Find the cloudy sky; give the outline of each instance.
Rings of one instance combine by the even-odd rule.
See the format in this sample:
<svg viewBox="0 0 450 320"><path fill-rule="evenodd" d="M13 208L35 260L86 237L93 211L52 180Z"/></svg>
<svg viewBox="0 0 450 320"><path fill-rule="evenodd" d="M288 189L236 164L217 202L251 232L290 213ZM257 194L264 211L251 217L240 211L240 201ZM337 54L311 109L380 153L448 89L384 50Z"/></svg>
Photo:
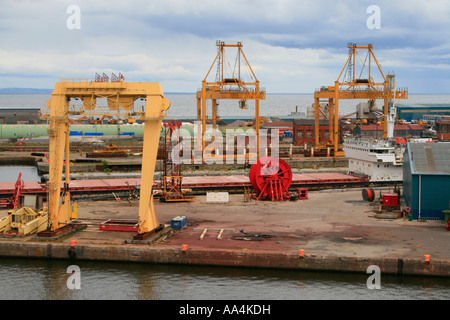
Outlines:
<svg viewBox="0 0 450 320"><path fill-rule="evenodd" d="M20 0L0 0L0 88L12 87L51 88L61 78L93 78L96 73L122 73L128 81L140 81L161 82L165 92L194 92L199 88L217 53L216 40L232 43L243 42L244 52L261 84L270 93L312 93L321 86L334 84L344 66L347 56L347 43L352 42L361 45L373 44L376 56L386 72L395 72L399 87L408 87L410 93L450 93L450 0L401 0L389 1L339 0L231 0L223 1L201 0L89 0ZM366 12L370 5L377 5L380 9L379 29L368 29L367 21L375 23L373 12ZM67 12L70 5L76 5L80 10L79 29L69 29L75 23L73 11ZM235 53L230 51L229 62L234 65Z"/></svg>

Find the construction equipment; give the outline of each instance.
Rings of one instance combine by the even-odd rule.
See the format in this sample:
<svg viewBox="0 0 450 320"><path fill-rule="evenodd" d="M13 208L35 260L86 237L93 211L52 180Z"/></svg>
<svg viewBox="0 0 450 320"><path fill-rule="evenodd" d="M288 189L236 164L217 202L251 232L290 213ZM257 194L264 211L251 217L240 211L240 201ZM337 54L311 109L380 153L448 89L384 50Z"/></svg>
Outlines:
<svg viewBox="0 0 450 320"><path fill-rule="evenodd" d="M251 166L249 177L254 190L251 196L258 200L264 200L279 201L288 200L292 197L289 192L289 188L292 182L292 172L290 166L284 160L267 156L259 159Z"/></svg>
<svg viewBox="0 0 450 320"><path fill-rule="evenodd" d="M49 232L54 232L63 227L71 220L70 189L69 132L70 124L68 120L69 115L103 116L128 117L132 114L138 116L140 120L145 122L142 163L142 175L139 209L139 228L138 235L142 237L154 230L161 227L154 209L152 188L162 119L166 117L170 103L168 99L164 98L162 87L159 83L135 82L126 82L121 78L109 83L107 77L96 77L95 81L88 79L63 79L55 84L51 99L47 103L47 107L40 111L41 119L48 120L49 152L49 181L47 182L48 198ZM83 105L77 108L70 108L68 103L71 98L78 98L83 101ZM134 102L138 99L146 99L146 105L139 111L134 111ZM97 99L106 98L108 103L106 113L97 103ZM61 184L64 159L65 161L65 181L63 191L61 195Z"/></svg>
<svg viewBox="0 0 450 320"><path fill-rule="evenodd" d="M97 117L98 118L91 117L87 117L86 116L76 119L79 121L86 121L90 124L103 124L103 121L104 117L101 118Z"/></svg>
<svg viewBox="0 0 450 320"><path fill-rule="evenodd" d="M162 190L162 201L169 202L191 201L196 198L185 195L182 186L182 181L183 177L181 173L181 163L180 159L174 159L174 155L179 155L180 152L179 147L179 133L181 126L181 121L164 121L165 134L164 138L163 159L163 172L162 177L163 181Z"/></svg>
<svg viewBox="0 0 450 320"><path fill-rule="evenodd" d="M131 116L127 118L126 121L127 124L132 124L136 123L136 119L131 117Z"/></svg>
<svg viewBox="0 0 450 320"><path fill-rule="evenodd" d="M339 119L338 112L340 99L369 99L372 103L377 99L384 99L384 109L383 113L384 123L384 138L387 139L388 125L389 100L396 99L408 99L408 89L393 90L392 84L384 73L381 66L373 53L373 47L370 43L366 46L357 46L356 44L348 43L349 54L348 58L338 78L335 82L334 86L323 87L314 93L315 105L315 127L319 128L320 104L320 99L325 99L328 104L329 122L329 129L330 133L328 141L319 141L319 133L317 129L315 132L315 147L318 149L325 149L331 146L333 149L335 158L344 154L339 148ZM373 61L377 67L382 80L376 80L372 67ZM366 56L363 62L358 50L367 50ZM357 64L357 57L361 63L361 69L359 75L356 74ZM365 77L362 76L364 72Z"/></svg>
<svg viewBox="0 0 450 320"><path fill-rule="evenodd" d="M2 232L9 235L13 234L23 236L43 231L47 228L48 218L48 213L46 209L36 211L31 208L27 207L23 207L8 212L7 216L3 217L0 221L0 232Z"/></svg>
<svg viewBox="0 0 450 320"><path fill-rule="evenodd" d="M111 145L107 146L103 149L94 149L92 152L86 153L86 158L92 158L111 157L127 157L131 152L131 150L127 149L119 149L119 147L113 144L109 144Z"/></svg>
<svg viewBox="0 0 450 320"><path fill-rule="evenodd" d="M207 121L212 120L212 133L213 145L215 141L217 124L217 109L218 105L217 100L222 99L232 99L239 100L239 107L242 109L247 109L246 100L255 100L255 126L257 146L257 152L259 156L259 129L260 125L259 108L259 101L266 98L266 93L264 89L260 88L259 82L242 50L243 45L240 41L235 44L225 44L225 42L217 41L218 52L215 59L202 83L202 90L197 92L197 124L202 127L198 131L199 150L195 150L202 153L202 163L204 160L204 151L206 147L205 136ZM233 69L226 54L226 48L237 48L237 53ZM245 64L252 82L245 82L243 79L243 70L241 70L241 58ZM207 118L206 109L206 99L212 100L212 119ZM208 77L213 67L217 61L217 69L215 81L207 82ZM231 74L227 77L224 72L228 70ZM224 64L228 65L229 69L224 70ZM212 150L216 150L215 146Z"/></svg>
<svg viewBox="0 0 450 320"><path fill-rule="evenodd" d="M259 125L261 126L262 125L266 122L268 121L268 119L264 117L260 117ZM253 126L256 122L256 120L254 119L250 121L248 121L246 122L246 126Z"/></svg>
<svg viewBox="0 0 450 320"><path fill-rule="evenodd" d="M5 206L8 208L16 209L19 207L20 203L20 198L22 191L23 186L23 182L21 179L22 173L19 173L18 179L17 180L15 184L14 193L12 197L7 199L1 199L0 202L0 208L1 206Z"/></svg>

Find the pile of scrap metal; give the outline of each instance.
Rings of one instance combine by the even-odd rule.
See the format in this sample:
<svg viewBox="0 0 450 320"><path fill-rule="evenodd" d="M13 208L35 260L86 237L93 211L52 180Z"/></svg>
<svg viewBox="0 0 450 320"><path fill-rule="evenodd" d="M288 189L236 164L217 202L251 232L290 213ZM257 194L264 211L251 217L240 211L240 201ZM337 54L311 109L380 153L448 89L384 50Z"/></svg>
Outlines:
<svg viewBox="0 0 450 320"><path fill-rule="evenodd" d="M86 153L86 158L117 157L127 157L131 152L131 150L119 149L119 147L111 143L108 147L107 145L105 149L95 149L91 152L90 153Z"/></svg>
<svg viewBox="0 0 450 320"><path fill-rule="evenodd" d="M233 240L255 241L263 241L264 239L268 239L276 237L276 235L270 234L250 233L247 232L243 230L239 230L241 234L233 234L231 238Z"/></svg>

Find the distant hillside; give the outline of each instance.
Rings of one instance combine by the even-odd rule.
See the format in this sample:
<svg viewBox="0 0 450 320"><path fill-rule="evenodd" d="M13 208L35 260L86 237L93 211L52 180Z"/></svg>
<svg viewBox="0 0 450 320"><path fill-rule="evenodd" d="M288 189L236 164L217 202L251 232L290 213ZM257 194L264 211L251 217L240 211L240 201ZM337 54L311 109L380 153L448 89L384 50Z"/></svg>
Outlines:
<svg viewBox="0 0 450 320"><path fill-rule="evenodd" d="M52 89L44 89L26 88L0 88L0 93L20 94L38 94L42 93L46 94L48 93L52 93Z"/></svg>

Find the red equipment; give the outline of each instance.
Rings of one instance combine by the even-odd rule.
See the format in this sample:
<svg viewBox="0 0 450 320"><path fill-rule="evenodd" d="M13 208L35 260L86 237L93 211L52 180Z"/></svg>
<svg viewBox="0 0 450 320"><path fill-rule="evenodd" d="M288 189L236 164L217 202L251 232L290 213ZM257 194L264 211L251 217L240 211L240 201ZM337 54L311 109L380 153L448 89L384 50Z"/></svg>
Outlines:
<svg viewBox="0 0 450 320"><path fill-rule="evenodd" d="M396 193L391 194L387 193L383 194L383 205L388 206L398 206L399 204L399 195Z"/></svg>
<svg viewBox="0 0 450 320"><path fill-rule="evenodd" d="M284 160L271 157L263 157L253 164L250 170L250 181L254 189L252 195L256 194L257 200L265 200L278 201L289 200L291 196L288 190L292 181L292 172L290 167Z"/></svg>
<svg viewBox="0 0 450 320"><path fill-rule="evenodd" d="M20 198L22 191L23 186L23 182L21 179L22 173L20 173L16 182L15 185L14 193L12 197L8 199L1 199L0 202L0 206L6 206L9 210L10 208L14 209L18 209L20 202Z"/></svg>

